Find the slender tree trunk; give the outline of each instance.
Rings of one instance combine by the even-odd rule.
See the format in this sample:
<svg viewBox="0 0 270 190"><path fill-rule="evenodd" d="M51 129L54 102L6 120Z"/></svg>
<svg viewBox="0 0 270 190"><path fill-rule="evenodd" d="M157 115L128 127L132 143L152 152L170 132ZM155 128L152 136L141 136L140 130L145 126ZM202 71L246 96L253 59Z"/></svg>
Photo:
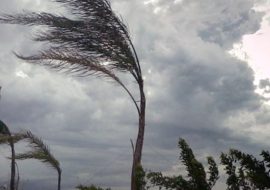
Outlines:
<svg viewBox="0 0 270 190"><path fill-rule="evenodd" d="M7 125L0 120L0 123L3 128L4 126L4 134L8 136L9 136L10 140L9 138L9 143L11 150L11 171L10 186L10 190L16 190L15 187L15 177L16 169L15 154L14 141L11 133Z"/></svg>
<svg viewBox="0 0 270 190"><path fill-rule="evenodd" d="M61 190L61 170L58 170L58 190Z"/></svg>
<svg viewBox="0 0 270 190"><path fill-rule="evenodd" d="M15 190L15 171L16 173L15 164L16 164L15 161L15 152L13 139L11 138L9 143L11 148L11 171L10 186L10 190ZM9 132L10 137L12 137L10 133Z"/></svg>
<svg viewBox="0 0 270 190"><path fill-rule="evenodd" d="M17 174L17 178L16 185L15 187L17 187L14 189L18 190L19 188L19 187L20 178L18 165L15 159L16 170Z"/></svg>
<svg viewBox="0 0 270 190"><path fill-rule="evenodd" d="M136 183L136 171L137 167L141 165L141 161L143 145L144 138L145 124L145 115L146 101L143 86L143 80L141 80L140 84L139 82L140 94L140 109L139 120L138 133L136 142L135 149L133 157L133 161L131 179L131 190L140 190Z"/></svg>

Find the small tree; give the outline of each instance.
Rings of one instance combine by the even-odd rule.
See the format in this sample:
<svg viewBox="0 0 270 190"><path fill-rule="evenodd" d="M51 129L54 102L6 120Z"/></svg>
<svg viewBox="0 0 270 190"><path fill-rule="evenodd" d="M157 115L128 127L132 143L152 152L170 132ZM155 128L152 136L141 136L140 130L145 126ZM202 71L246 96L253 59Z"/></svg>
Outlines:
<svg viewBox="0 0 270 190"><path fill-rule="evenodd" d="M54 157L50 151L48 146L39 138L31 133L30 131L26 131L26 132L17 133L16 136L20 139L24 139L28 141L31 148L31 150L25 153L18 154L17 153L15 157L17 160L36 159L50 166L56 170L58 175L58 184L57 189L60 190L61 188L61 173L62 173L59 161Z"/></svg>
<svg viewBox="0 0 270 190"><path fill-rule="evenodd" d="M15 190L15 182L16 168L15 155L14 142L12 138L10 137L12 136L10 131L8 127L4 122L0 120L0 144L7 143L10 145L11 151L11 171L10 186L10 190ZM0 85L0 100L1 98L1 91L2 87Z"/></svg>
<svg viewBox="0 0 270 190"><path fill-rule="evenodd" d="M6 124L2 121L0 119L0 144L7 143L8 143L11 149L11 169L10 186L10 190L14 190L16 189L15 184L16 167L15 156L14 139L13 141L12 135L9 129Z"/></svg>
<svg viewBox="0 0 270 190"><path fill-rule="evenodd" d="M231 149L228 154L222 153L221 156L221 162L225 167L226 172L228 176L227 180L228 190L241 190L239 189L248 190L258 189L261 190L265 190L270 188L270 177L269 173L270 169L270 155L268 151L262 151L261 155L263 158L263 160L259 160L252 155L244 153L240 151L235 149Z"/></svg>
<svg viewBox="0 0 270 190"><path fill-rule="evenodd" d="M141 161L144 138L145 124L145 114L146 100L144 92L144 83L139 60L136 51L132 42L127 28L120 18L114 13L108 0L52 0L65 6L76 16L72 19L47 13L25 12L21 14L13 15L1 15L0 22L5 23L35 26L45 26L47 30L40 32L34 40L37 41L48 42L50 47L35 55L29 56L24 56L16 54L19 58L32 63L42 64L58 70L63 70L87 75L91 74L97 76L109 78L117 83L127 92L134 104L137 110L139 118L138 125L138 133L133 158L131 181L131 189L136 190L135 176L136 177L135 171L137 166L141 165ZM139 101L136 101L134 97L119 77L119 72L129 73L134 79L138 85L139 97Z"/></svg>
<svg viewBox="0 0 270 190"><path fill-rule="evenodd" d="M17 161L15 160L35 159L39 160L44 163L45 163L53 168L57 170L58 176L58 190L62 189L61 188L61 170L60 165L57 159L53 156L48 147L41 139L34 135L29 131L25 131L25 132L16 133L11 135L1 135L0 133L0 144L3 144L10 143L11 140L14 144L22 140L27 140L29 143L30 147L32 150L25 153L17 154L16 155L14 150L14 155L9 159ZM15 189L18 189L19 184L19 180L18 167L16 162L14 162L15 164L15 168L17 165L17 169L18 179L16 185L14 185ZM1 119L0 121L0 130L1 128ZM15 180L14 178L14 182L15 184Z"/></svg>
<svg viewBox="0 0 270 190"><path fill-rule="evenodd" d="M88 186L87 186L80 185L76 187L76 189L81 190L112 190L109 188L104 189L102 188L94 185Z"/></svg>
<svg viewBox="0 0 270 190"><path fill-rule="evenodd" d="M173 189L178 190L211 190L215 184L219 177L218 167L212 157L206 157L209 165L208 178L205 171L203 166L195 157L192 150L189 146L184 139L180 139L178 145L181 151L180 154L180 159L182 163L186 166L186 170L188 174L187 177L189 179L184 179L183 175L175 176L171 177L165 176L160 172L151 172L147 174L147 177L153 185L157 186L161 189L162 188L173 190Z"/></svg>

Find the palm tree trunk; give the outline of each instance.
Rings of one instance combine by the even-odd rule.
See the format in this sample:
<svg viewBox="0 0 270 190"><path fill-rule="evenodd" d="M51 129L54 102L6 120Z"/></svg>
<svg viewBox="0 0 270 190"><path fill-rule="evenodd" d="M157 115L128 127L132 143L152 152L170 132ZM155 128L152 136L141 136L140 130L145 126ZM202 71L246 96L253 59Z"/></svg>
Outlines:
<svg viewBox="0 0 270 190"><path fill-rule="evenodd" d="M13 139L11 138L9 144L10 144L11 150L11 171L10 186L10 190L15 190L15 171L16 173L15 164L16 164L15 161L15 152ZM10 136L11 137L11 134L9 134Z"/></svg>
<svg viewBox="0 0 270 190"><path fill-rule="evenodd" d="M58 170L58 190L61 190L61 170L62 169Z"/></svg>
<svg viewBox="0 0 270 190"><path fill-rule="evenodd" d="M3 127L2 131L5 135L9 136L9 143L11 150L11 171L10 186L10 190L15 190L15 177L16 169L15 154L14 141L11 133L8 127L5 123L0 120L0 124L2 128Z"/></svg>
<svg viewBox="0 0 270 190"><path fill-rule="evenodd" d="M17 163L15 159L16 170L17 174L17 179L15 189L16 190L20 189L19 188L20 177L19 172L19 168Z"/></svg>
<svg viewBox="0 0 270 190"><path fill-rule="evenodd" d="M136 183L136 168L141 165L141 161L143 145L144 138L145 124L145 115L146 101L144 92L143 87L143 80L141 80L140 84L139 82L140 92L140 100L141 98L140 107L139 122L137 139L136 142L135 149L133 157L133 161L131 179L131 190L140 190Z"/></svg>

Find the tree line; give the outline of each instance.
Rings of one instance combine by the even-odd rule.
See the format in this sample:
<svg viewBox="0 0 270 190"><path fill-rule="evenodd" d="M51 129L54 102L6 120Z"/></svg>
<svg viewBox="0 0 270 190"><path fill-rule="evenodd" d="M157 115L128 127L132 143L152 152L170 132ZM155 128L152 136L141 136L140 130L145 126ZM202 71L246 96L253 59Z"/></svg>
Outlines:
<svg viewBox="0 0 270 190"><path fill-rule="evenodd" d="M208 167L203 166L202 162L196 159L192 149L184 139L179 139L178 146L180 150L179 159L185 167L186 176L180 175L167 176L160 172L154 172L149 170L146 172L142 166L137 166L135 172L136 173L135 180L137 190L147 190L159 188L161 190L212 190L220 176L219 166L213 157L209 156L206 158ZM259 159L254 156L235 149L231 149L226 153L221 153L220 158L220 163L226 174L226 190L265 190L270 189L270 155L269 151L262 151L260 155L263 158ZM15 176L15 172L13 169L18 160L32 159L36 159L51 167L57 171L57 189L61 190L61 176L62 170L60 166L60 162L56 159L50 151L48 146L38 137L31 133L31 131L24 131L17 133L10 133L7 125L0 120L0 144L8 144L11 148L11 157L8 158L11 160L11 175L10 186L17 190L19 189L19 182L20 178L17 166L17 179ZM25 140L29 143L30 151L24 153L16 154L15 151L14 144L19 142ZM105 189L101 187L93 185L88 186L84 185L79 185L75 188L79 190L112 190L109 188ZM12 141L14 145L10 145ZM179 171L179 173L183 173L183 171Z"/></svg>

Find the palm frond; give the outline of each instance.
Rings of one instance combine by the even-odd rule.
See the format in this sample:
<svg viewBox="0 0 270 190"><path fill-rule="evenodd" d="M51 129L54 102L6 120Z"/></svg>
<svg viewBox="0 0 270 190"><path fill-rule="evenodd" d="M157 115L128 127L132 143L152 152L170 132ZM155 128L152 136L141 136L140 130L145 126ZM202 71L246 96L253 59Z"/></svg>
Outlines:
<svg viewBox="0 0 270 190"><path fill-rule="evenodd" d="M43 13L38 13L26 11L23 11L23 13L13 15L5 14L2 15L0 21L2 23L16 24L25 25L36 26L38 25L43 26L47 26L53 28L58 28L56 27L63 28L69 28L67 27L72 26L76 27L77 24L76 21L73 21L65 17L54 15L49 13L41 12Z"/></svg>
<svg viewBox="0 0 270 190"><path fill-rule="evenodd" d="M8 135L4 135L0 134L0 145L3 144L11 143L9 142L12 140L14 144L18 142L24 138L19 134L15 134L17 133L13 134L10 136Z"/></svg>
<svg viewBox="0 0 270 190"><path fill-rule="evenodd" d="M70 19L63 16L59 16L48 13L23 12L22 14L10 15L5 14L0 17L0 22L5 23L25 25L36 26L46 26L46 30L38 34L34 40L48 42L53 46L50 49L56 46L65 48L59 48L60 54L66 54L72 52L76 52L76 54L87 55L88 63L92 62L101 64L106 62L109 70L111 69L115 69L119 71L128 71L138 78L141 75L138 61L136 58L135 50L131 42L127 27L123 23L115 14L112 10L108 0L85 0L67 1L55 0L56 2L61 3L72 10L72 12L79 18L75 19ZM92 70L91 63L87 69L84 64L81 65L81 62L76 62L78 66L82 66L82 70ZM27 60L31 61L31 58L36 58L36 56L29 56ZM33 59L33 61L37 61L37 59Z"/></svg>
<svg viewBox="0 0 270 190"><path fill-rule="evenodd" d="M37 41L46 42L50 47L33 55L27 56L16 54L18 58L22 59L31 63L41 64L57 70L65 71L67 73L76 74L80 76L91 75L108 78L118 83L128 93L136 107L139 114L140 112L137 102L133 96L123 83L117 76L117 72L129 72L134 78L138 84L142 86L143 81L138 57L126 26L123 22L113 11L108 0L52 0L58 3L62 3L65 7L69 8L76 17L72 19L65 17L43 12L39 13L31 12L24 12L20 14L10 15L8 14L0 15L0 23L18 24L22 25L39 26L45 27L45 30L40 31L33 40Z"/></svg>
<svg viewBox="0 0 270 190"><path fill-rule="evenodd" d="M48 146L38 137L33 134L30 131L20 132L21 138L26 139L29 143L32 150L28 152L16 155L15 158L19 160L31 159L35 159L39 160L44 163L52 167L58 171L59 172L61 172L60 164L56 158L54 157L50 151Z"/></svg>
<svg viewBox="0 0 270 190"><path fill-rule="evenodd" d="M5 144L9 143L9 142L11 139L11 137L6 135L2 135L1 133L0 138L0 146L1 144Z"/></svg>
<svg viewBox="0 0 270 190"><path fill-rule="evenodd" d="M36 151L31 151L24 153L18 154L14 157L18 160L35 159L40 161L48 165L48 166L52 166L54 168L58 170L59 163L58 162L58 161L50 156L48 156L45 152L38 150L34 150Z"/></svg>
<svg viewBox="0 0 270 190"><path fill-rule="evenodd" d="M116 82L120 82L120 80L112 71L108 69L103 65L95 63L95 60L90 61L89 59L86 59L82 56L71 52L69 53L65 53L65 54L57 48L58 49L53 49L41 52L38 55L26 57L15 53L16 56L21 59L26 60L30 62L38 62L43 65L50 67L53 69L58 70L63 70L67 72L80 72L86 74L90 73L91 74L95 74L99 76L106 77L108 77L116 81ZM80 66L78 64L79 62ZM69 67L66 66L69 65Z"/></svg>

